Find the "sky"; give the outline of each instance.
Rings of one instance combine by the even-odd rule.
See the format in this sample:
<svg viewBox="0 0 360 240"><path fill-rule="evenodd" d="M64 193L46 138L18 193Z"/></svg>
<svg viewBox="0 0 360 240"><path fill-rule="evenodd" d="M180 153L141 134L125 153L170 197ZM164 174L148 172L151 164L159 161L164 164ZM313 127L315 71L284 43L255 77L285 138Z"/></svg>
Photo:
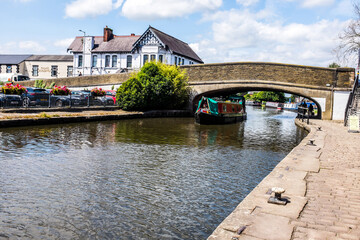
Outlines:
<svg viewBox="0 0 360 240"><path fill-rule="evenodd" d="M189 44L205 63L240 62L273 62L325 67L334 62L351 66L356 63L342 63L335 57L334 50L339 43L338 36L355 16L353 9L353 0L0 0L0 54L67 54L67 48L76 36L84 36L79 30L85 31L88 36L103 36L103 27L107 26L113 29L115 35L129 35L133 33L141 35L150 25Z"/></svg>

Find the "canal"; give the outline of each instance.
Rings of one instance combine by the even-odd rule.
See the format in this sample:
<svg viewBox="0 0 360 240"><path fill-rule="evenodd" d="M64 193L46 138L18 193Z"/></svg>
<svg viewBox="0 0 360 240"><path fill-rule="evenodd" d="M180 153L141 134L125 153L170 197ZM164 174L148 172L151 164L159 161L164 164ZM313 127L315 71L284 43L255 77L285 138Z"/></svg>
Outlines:
<svg viewBox="0 0 360 240"><path fill-rule="evenodd" d="M174 118L142 119L47 126L0 129L0 238L71 239L206 239L223 219L228 216L247 194L305 137L306 133L294 125L295 113L285 111L281 112L271 109L264 110L248 107L248 120L238 124L215 126L197 126L192 118Z"/></svg>

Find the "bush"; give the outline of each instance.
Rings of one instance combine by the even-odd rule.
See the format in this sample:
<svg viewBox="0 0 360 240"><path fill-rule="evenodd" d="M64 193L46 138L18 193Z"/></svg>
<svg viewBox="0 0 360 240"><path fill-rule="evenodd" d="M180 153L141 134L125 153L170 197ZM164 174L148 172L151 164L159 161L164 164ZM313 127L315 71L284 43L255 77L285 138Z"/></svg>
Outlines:
<svg viewBox="0 0 360 240"><path fill-rule="evenodd" d="M50 92L50 94L57 95L69 95L71 91L65 86L57 86L55 85Z"/></svg>
<svg viewBox="0 0 360 240"><path fill-rule="evenodd" d="M121 85L117 91L116 98L120 107L125 110L150 110L173 109L182 109L187 105L189 97L190 89L188 85L187 78L185 71L181 71L177 66L168 65L158 62L147 62L138 73L133 75L131 78Z"/></svg>
<svg viewBox="0 0 360 240"><path fill-rule="evenodd" d="M1 92L5 94L12 94L21 95L23 93L27 92L26 88L23 86L18 84L14 85L11 84L13 83L9 83L5 84L5 85L1 87Z"/></svg>
<svg viewBox="0 0 360 240"><path fill-rule="evenodd" d="M54 88L55 84L55 82L53 82L49 85L51 86L47 86L47 83L42 80L35 80L34 87L37 88L50 89Z"/></svg>

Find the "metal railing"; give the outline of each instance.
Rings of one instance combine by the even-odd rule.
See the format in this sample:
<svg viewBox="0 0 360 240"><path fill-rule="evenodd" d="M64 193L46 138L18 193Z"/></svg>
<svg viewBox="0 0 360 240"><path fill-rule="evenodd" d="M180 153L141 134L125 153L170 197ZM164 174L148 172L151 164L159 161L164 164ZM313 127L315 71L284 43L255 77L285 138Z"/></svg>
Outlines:
<svg viewBox="0 0 360 240"><path fill-rule="evenodd" d="M309 113L308 108L303 106L298 106L298 113L297 118L302 120L302 122L306 121L308 125L309 123L310 116Z"/></svg>
<svg viewBox="0 0 360 240"><path fill-rule="evenodd" d="M356 76L355 81L351 92L350 93L346 107L345 111L344 120L344 126L347 126L347 121L349 113L349 112L353 106L354 99L355 95L355 93L359 85L359 75Z"/></svg>
<svg viewBox="0 0 360 240"><path fill-rule="evenodd" d="M76 96L71 95L65 96L59 96L50 94L48 95L36 98L32 98L30 95L25 93L24 95L18 95L0 94L0 109L25 109L48 108L52 108L56 109L63 108L71 108L75 107L79 108L100 107L113 107L117 106L117 105L112 98L103 96L104 97L98 97L87 95L81 98Z"/></svg>

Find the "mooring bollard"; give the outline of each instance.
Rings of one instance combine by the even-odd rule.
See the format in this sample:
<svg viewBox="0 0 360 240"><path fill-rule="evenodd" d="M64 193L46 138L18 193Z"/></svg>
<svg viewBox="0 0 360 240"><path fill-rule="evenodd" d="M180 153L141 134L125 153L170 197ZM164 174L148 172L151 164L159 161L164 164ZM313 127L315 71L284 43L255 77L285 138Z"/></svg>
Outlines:
<svg viewBox="0 0 360 240"><path fill-rule="evenodd" d="M275 194L274 198L272 195L268 200L268 203L276 204L281 205L286 205L288 203L287 199L283 199L281 198L281 194L285 192L285 189L278 187L273 187L272 190Z"/></svg>
<svg viewBox="0 0 360 240"><path fill-rule="evenodd" d="M308 143L307 144L307 145L311 145L314 146L315 144L314 145L315 140L313 139L309 139Z"/></svg>

